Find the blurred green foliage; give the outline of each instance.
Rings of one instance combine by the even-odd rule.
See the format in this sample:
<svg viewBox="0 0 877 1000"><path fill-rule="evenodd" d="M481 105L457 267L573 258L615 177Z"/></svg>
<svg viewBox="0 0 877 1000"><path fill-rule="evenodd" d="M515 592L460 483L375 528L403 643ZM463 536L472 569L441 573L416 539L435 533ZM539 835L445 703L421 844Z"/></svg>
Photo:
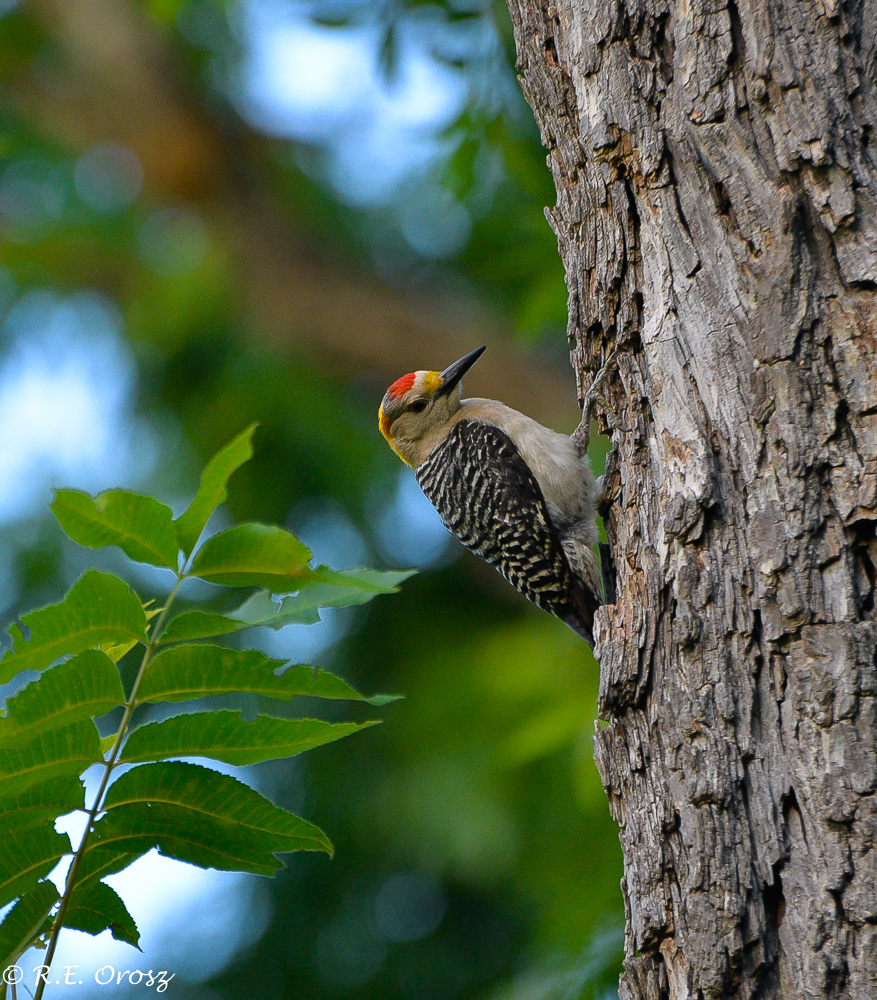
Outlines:
<svg viewBox="0 0 877 1000"><path fill-rule="evenodd" d="M495 329L490 357L497 368L525 342L541 365L553 358L575 422L574 382L564 355L566 292L555 240L542 212L555 198L535 125L514 80L511 28L503 5L393 3L313 4L309 16L342 32L376 24L372 57L396 87L411 30L435 40L423 48L462 78L466 98L441 127L434 159L381 200L356 205L333 183L329 152L319 144L264 134L240 113L248 47L244 6L233 1L42 0L5 7L0 22L0 307L5 311L48 289L59 303L86 288L120 311L121 329L138 371L129 416L140 428L126 482L99 482L147 489L172 504L195 489L197 469L215 449L251 420L261 423L256 459L239 472L228 499L234 518L289 524L327 563L344 564L343 538L354 538L363 563L400 565L412 557L388 541L387 520L407 517L398 478L405 474L376 431L375 410L387 383L399 375L395 337L423 338L426 367L453 359L460 332L455 314L476 306ZM334 617L320 662L362 689L399 691L407 698L386 711L386 724L362 734L353 754L328 746L318 759L284 769L262 766L271 797L328 830L337 858L296 858L270 891L271 920L263 936L206 985L177 986L177 995L198 998L253 995L294 1000L600 998L614 995L621 950L620 850L591 755L598 670L586 645L557 622L538 612L454 543L396 596ZM83 568L55 528L35 513L49 496L0 525L0 579L6 580L6 616L58 597ZM82 156L105 143L133 151L143 170L142 192L112 208L89 199ZM420 226L462 209L470 227L452 251L418 250L406 236L415 207ZM438 925L405 923L405 900L422 898L421 912L438 914ZM8 322L0 334L0 379L19 337ZM392 318L413 300L430 304L429 322Z"/></svg>

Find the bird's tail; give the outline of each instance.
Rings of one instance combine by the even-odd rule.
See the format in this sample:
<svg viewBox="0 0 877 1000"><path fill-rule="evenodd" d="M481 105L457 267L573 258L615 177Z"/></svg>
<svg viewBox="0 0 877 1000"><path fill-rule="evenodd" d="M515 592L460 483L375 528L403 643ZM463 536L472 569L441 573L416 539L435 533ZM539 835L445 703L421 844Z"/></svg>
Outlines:
<svg viewBox="0 0 877 1000"><path fill-rule="evenodd" d="M592 548L580 539L567 537L562 540L563 548L577 585L570 596L571 613L564 617L564 622L593 647L593 627L594 615L603 602L601 592L600 575L595 554Z"/></svg>

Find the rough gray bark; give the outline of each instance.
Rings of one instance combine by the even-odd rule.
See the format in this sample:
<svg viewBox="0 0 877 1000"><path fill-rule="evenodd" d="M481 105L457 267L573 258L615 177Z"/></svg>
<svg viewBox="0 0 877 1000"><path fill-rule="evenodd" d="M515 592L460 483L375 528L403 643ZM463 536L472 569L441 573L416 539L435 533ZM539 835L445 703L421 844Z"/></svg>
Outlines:
<svg viewBox="0 0 877 1000"><path fill-rule="evenodd" d="M877 175L874 150L877 2L844 5L826 0L510 0L523 85L540 125L559 195L551 219L567 269L573 361L582 395L601 360L616 346L626 350L610 391L620 419L608 473L607 524L617 572L617 602L597 615L603 727L596 736L596 757L624 848L627 938L621 998L877 998L877 618L874 608L877 506Z"/></svg>

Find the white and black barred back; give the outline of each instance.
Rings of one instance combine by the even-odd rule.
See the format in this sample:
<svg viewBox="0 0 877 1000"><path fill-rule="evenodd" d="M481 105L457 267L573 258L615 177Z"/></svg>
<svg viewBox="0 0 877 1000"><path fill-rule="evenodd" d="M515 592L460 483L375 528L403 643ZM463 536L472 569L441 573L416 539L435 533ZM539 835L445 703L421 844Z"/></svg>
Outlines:
<svg viewBox="0 0 877 1000"><path fill-rule="evenodd" d="M558 531L551 520L541 488L510 437L498 428L475 420L459 420L443 441L415 471L418 483L439 514L446 528L471 550L499 570L503 577L529 600L563 621L592 644L593 617L600 599L576 578L565 555Z"/></svg>

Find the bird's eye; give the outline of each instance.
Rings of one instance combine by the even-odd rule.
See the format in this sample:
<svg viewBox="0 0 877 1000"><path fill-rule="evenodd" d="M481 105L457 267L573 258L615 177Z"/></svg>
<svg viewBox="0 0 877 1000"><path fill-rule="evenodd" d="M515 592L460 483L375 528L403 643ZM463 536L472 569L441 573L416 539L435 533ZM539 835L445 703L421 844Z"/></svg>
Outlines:
<svg viewBox="0 0 877 1000"><path fill-rule="evenodd" d="M427 402L424 400L417 400L411 404L409 408L410 412L417 413L421 413L425 410L427 406Z"/></svg>

